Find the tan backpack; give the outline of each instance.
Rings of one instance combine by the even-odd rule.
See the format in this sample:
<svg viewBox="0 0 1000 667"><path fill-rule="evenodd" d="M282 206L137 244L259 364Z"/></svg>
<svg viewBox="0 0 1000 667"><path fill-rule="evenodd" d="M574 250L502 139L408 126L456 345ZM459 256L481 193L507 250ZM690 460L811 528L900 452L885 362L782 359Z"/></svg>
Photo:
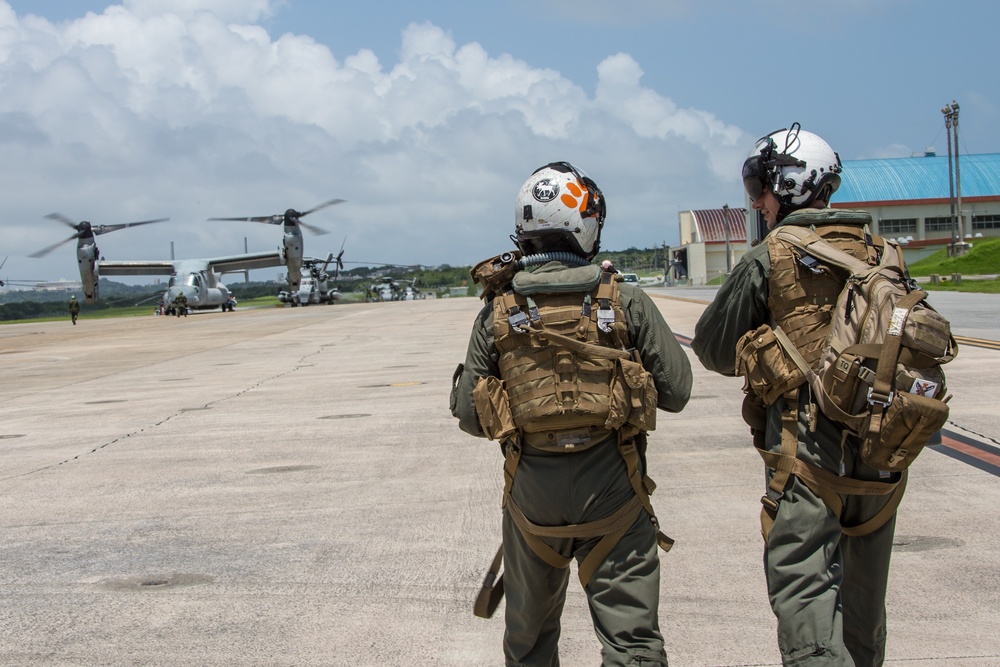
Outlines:
<svg viewBox="0 0 1000 667"><path fill-rule="evenodd" d="M946 422L949 412L943 365L959 353L948 321L924 301L927 296L908 276L898 244L887 239L880 263L874 267L834 247L809 228L783 225L771 233L800 252L799 262L818 272L832 267L846 271L848 277L832 312L830 327L819 360L811 368L779 328L763 327L744 336L737 347L737 374L746 377L746 389L769 405L786 392L808 382L812 398L826 417L844 425L848 431L862 440L861 455L866 464L881 470L898 471L906 469L929 440Z"/></svg>

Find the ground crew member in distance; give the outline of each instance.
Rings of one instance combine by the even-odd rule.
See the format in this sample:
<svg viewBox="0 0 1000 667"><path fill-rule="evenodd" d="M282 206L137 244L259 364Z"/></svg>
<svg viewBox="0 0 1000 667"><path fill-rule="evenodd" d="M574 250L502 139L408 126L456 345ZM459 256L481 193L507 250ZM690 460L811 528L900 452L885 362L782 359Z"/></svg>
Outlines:
<svg viewBox="0 0 1000 667"><path fill-rule="evenodd" d="M464 432L500 441L506 458L502 550L506 599L504 650L506 665L557 665L561 616L572 559L577 561L605 665L668 664L658 623L659 571L657 544L669 549L669 539L658 531L644 478L646 432L654 428L656 408L678 413L689 400L692 377L689 361L657 308L640 288L616 281L615 274L593 265L605 216L605 199L594 181L565 161L540 168L523 184L515 203L515 240L520 251L484 261L473 272L485 289L486 304L475 321L465 363L456 373L451 406ZM601 522L616 524L608 538L600 536Z"/></svg>
<svg viewBox="0 0 1000 667"><path fill-rule="evenodd" d="M768 488L761 525L767 533L764 560L770 602L778 623L778 643L784 665L830 665L866 667L883 664L886 634L885 596L896 514L864 538L842 535L842 525L853 526L873 518L888 501L885 495L841 495L844 507L841 519L798 476L791 475L782 495ZM766 239L743 256L697 324L692 346L705 368L731 377L735 372L737 343L744 334L766 324L780 325L810 365L818 358L829 324L833 302L843 286L843 279L817 275L797 266L793 252L772 257ZM772 230L777 225L813 226L820 236L858 258L873 264L882 240L867 234L872 219L866 212L826 209L831 196L840 185L841 159L820 136L801 130L797 123L788 130L779 130L758 141L743 166L745 191ZM781 451L782 414L791 399L798 402L797 414L788 414L790 444L798 459L839 476L876 485L892 481L860 460L858 440L814 408L804 387L795 399L782 396L766 410L745 403L744 415L755 429L755 444L767 452ZM768 481L774 478L774 469L767 468Z"/></svg>
<svg viewBox="0 0 1000 667"><path fill-rule="evenodd" d="M185 294L181 290L178 294L174 301L175 306L176 310L176 316L179 317L183 315L185 318L187 315L187 298Z"/></svg>
<svg viewBox="0 0 1000 667"><path fill-rule="evenodd" d="M73 325L76 325L77 321L80 311L80 305L77 300L75 295L72 295L69 304L69 311Z"/></svg>

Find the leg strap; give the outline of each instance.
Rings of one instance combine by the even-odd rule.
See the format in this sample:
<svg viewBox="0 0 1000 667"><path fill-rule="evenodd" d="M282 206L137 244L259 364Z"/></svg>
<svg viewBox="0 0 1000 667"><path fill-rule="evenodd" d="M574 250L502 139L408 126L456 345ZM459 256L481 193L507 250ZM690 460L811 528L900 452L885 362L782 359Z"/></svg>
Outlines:
<svg viewBox="0 0 1000 667"><path fill-rule="evenodd" d="M626 464L627 474L635 495L617 511L608 517L592 522L562 526L541 526L530 521L510 496L522 452L519 438L508 439L505 447L503 507L507 509L527 544L538 557L553 567L567 568L573 558L562 556L540 538L545 537L562 538L603 537L580 564L578 574L582 586L586 587L593 575L644 509L655 527L658 546L667 553L675 542L660 530L649 496L657 488L654 481L641 473L640 456L636 438L619 438L619 450ZM484 618L491 617L503 596L503 576L500 570L503 546L501 545L490 566L474 605L474 615Z"/></svg>
<svg viewBox="0 0 1000 667"><path fill-rule="evenodd" d="M814 493L821 498L839 520L843 511L842 495L884 496L889 494L889 499L882 509L869 519L855 526L842 526L843 534L850 536L863 536L873 532L885 524L895 513L902 498L906 485L907 471L904 471L899 481L890 483L860 480L838 476L815 465L793 458L790 467L790 473L796 476ZM773 505L773 513L769 504L763 500L771 498L767 494L762 501L764 505L761 515L762 534L766 543L779 503L777 499ZM777 470L784 457L784 445L781 453L777 454L760 449L757 450L768 467Z"/></svg>
<svg viewBox="0 0 1000 667"><path fill-rule="evenodd" d="M586 587L591 577L613 548L634 523L640 514L642 507L641 501L635 496L610 516L592 522L562 526L541 526L530 521L512 499L508 500L507 510L520 531L525 541L536 555L551 566L562 569L568 567L572 558L561 555L540 538L547 537L563 539L572 538L603 537L580 564L578 575L582 586Z"/></svg>
<svg viewBox="0 0 1000 667"><path fill-rule="evenodd" d="M640 471L640 455L636 438L622 439L619 443L619 450L626 464L628 477L636 496L642 504L654 527L659 547L665 552L669 552L675 541L660 530L659 524L651 503L650 496L655 490L657 484L647 475L643 475ZM645 437L643 434L637 437Z"/></svg>

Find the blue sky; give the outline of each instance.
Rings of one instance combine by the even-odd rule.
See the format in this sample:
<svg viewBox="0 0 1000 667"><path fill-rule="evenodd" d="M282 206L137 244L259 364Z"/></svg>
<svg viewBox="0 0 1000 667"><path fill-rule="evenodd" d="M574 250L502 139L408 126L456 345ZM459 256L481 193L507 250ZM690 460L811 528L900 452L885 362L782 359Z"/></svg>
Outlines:
<svg viewBox="0 0 1000 667"><path fill-rule="evenodd" d="M106 224L168 216L172 222L101 237L107 259L165 259L172 240L180 257L239 253L245 236L252 250L272 249L279 241L274 227L205 223L207 217L269 214L341 197L350 201L309 218L332 234L306 239L307 254L324 255L346 239L345 259L423 264L469 264L509 247L515 193L530 172L547 161L570 159L596 179L607 195L609 216L602 244L609 249L677 242L677 211L743 203L738 168L757 137L796 121L827 139L844 159L906 156L930 146L946 151L941 106L955 98L961 105L962 152L1000 152L1000 87L995 84L997 3L982 1L864 0L794 4L769 0L500 0L493 2L320 2L252 0L128 0L118 3L83 0L0 0L0 149L8 157L0 163L0 255L11 255L0 277L75 277L72 243L37 261L24 256L69 234L66 229L41 218L50 211Z"/></svg>

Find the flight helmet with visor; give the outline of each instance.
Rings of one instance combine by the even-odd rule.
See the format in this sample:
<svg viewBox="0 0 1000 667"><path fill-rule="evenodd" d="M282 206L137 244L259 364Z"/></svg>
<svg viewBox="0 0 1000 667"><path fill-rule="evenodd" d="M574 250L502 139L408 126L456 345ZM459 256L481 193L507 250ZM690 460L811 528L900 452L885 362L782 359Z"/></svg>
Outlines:
<svg viewBox="0 0 1000 667"><path fill-rule="evenodd" d="M793 211L810 207L819 202L829 203L830 197L840 186L842 166L839 156L821 137L802 129L797 121L788 129L778 130L758 140L743 166L742 175L745 190L751 201L756 201L768 189L777 197L780 206L778 216L779 221Z"/></svg>

